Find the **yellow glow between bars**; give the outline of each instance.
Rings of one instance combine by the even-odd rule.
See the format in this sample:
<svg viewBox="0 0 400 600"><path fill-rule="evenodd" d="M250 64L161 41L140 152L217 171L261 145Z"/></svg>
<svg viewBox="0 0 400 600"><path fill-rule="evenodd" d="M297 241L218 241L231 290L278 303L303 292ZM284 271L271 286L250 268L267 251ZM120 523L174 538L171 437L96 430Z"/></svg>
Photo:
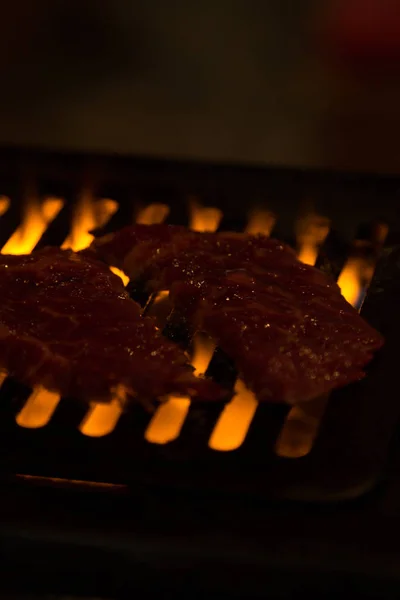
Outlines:
<svg viewBox="0 0 400 600"><path fill-rule="evenodd" d="M307 455L311 450L319 428L320 422L327 406L328 396L325 396L312 401L306 402L301 405L293 407L288 414L276 444L275 449L277 455L287 458L299 458Z"/></svg>
<svg viewBox="0 0 400 600"><path fill-rule="evenodd" d="M7 211L10 205L10 199L4 196L0 196L0 217L4 215Z"/></svg>
<svg viewBox="0 0 400 600"><path fill-rule="evenodd" d="M190 406L190 402L189 398L181 397L176 397L170 396L165 403L161 404L157 409L148 426L145 432L145 439L151 443L164 444L176 439L179 435Z"/></svg>
<svg viewBox="0 0 400 600"><path fill-rule="evenodd" d="M30 395L24 406L16 417L16 421L19 426L26 428L39 428L45 426L51 418L60 400L60 395L49 391L41 387L37 387Z"/></svg>
<svg viewBox="0 0 400 600"><path fill-rule="evenodd" d="M169 208L167 205L159 203L153 203L140 210L136 216L136 223L145 225L160 224L165 220L169 213Z"/></svg>
<svg viewBox="0 0 400 600"><path fill-rule="evenodd" d="M298 260L304 263L312 266L315 265L320 247L325 240L329 232L330 224L329 220L325 218L312 213L302 218L298 219L296 226L297 233L298 255Z"/></svg>
<svg viewBox="0 0 400 600"><path fill-rule="evenodd" d="M305 244L301 248L298 255L298 260L303 263L309 265L314 266L316 262L318 254L318 249L315 245L311 244Z"/></svg>
<svg viewBox="0 0 400 600"><path fill-rule="evenodd" d="M162 404L158 407L145 432L145 439L151 443L164 444L176 439L179 435L188 412L190 405L190 399L182 397L169 397L166 402ZM193 341L194 348L192 362L196 375L204 374L212 357L216 345L207 337L196 335Z"/></svg>
<svg viewBox="0 0 400 600"><path fill-rule="evenodd" d="M269 211L259 209L261 210L255 210L250 213L248 223L246 229L245 228L246 233L254 235L257 234L263 234L269 236L276 221L275 216Z"/></svg>
<svg viewBox="0 0 400 600"><path fill-rule="evenodd" d="M189 228L194 231L205 232L212 232L216 231L222 218L222 211L214 207L203 207L195 200L190 200L190 215Z"/></svg>
<svg viewBox="0 0 400 600"><path fill-rule="evenodd" d="M101 437L111 433L114 429L123 411L120 399L114 398L110 403L91 403L89 411L80 425L79 428L82 434L92 437Z"/></svg>
<svg viewBox="0 0 400 600"><path fill-rule="evenodd" d="M356 307L362 290L361 279L363 266L361 259L349 259L343 269L338 280L338 284L341 290L342 294L348 302Z"/></svg>
<svg viewBox="0 0 400 600"><path fill-rule="evenodd" d="M145 439L152 443L161 444L165 444L177 438L179 435L190 407L190 399L182 397L171 396L162 404L158 407L145 432ZM216 231L222 216L221 210L214 208L205 208L201 206L193 200L190 204L191 210L190 228L197 231ZM192 365L194 366L196 375L203 374L206 370L215 348L215 344L205 336L196 335L193 341L193 350ZM156 302L163 298L169 292L160 292L156 299Z"/></svg>
<svg viewBox="0 0 400 600"><path fill-rule="evenodd" d="M7 373L3 372L0 371L0 389L7 377Z"/></svg>
<svg viewBox="0 0 400 600"><path fill-rule="evenodd" d="M249 428L257 408L258 403L253 393L247 389L242 380L237 380L235 387L236 394L232 400L224 408L214 428L209 441L209 447L215 450L222 451L231 451L241 446L245 439Z"/></svg>
<svg viewBox="0 0 400 600"><path fill-rule="evenodd" d="M92 196L87 192L82 194L75 208L70 233L68 237L62 245L63 249L69 248L75 251L81 250L89 246L93 239L93 235L89 233L90 231L103 226L109 221L111 217L118 209L118 205L114 200L108 199L94 200Z"/></svg>
<svg viewBox="0 0 400 600"><path fill-rule="evenodd" d="M27 204L23 217L22 223L15 231L1 250L1 254L12 254L17 255L30 253L39 241L48 226L55 218L63 206L63 200L56 198L47 198L42 203L36 202L31 202Z"/></svg>
<svg viewBox="0 0 400 600"><path fill-rule="evenodd" d="M130 280L128 276L122 271L116 267L111 266L110 269L114 274L121 278L122 281L125 287L129 282Z"/></svg>
<svg viewBox="0 0 400 600"><path fill-rule="evenodd" d="M191 362L195 370L195 375L202 375L205 373L210 362L216 347L215 343L208 337L201 334L196 334L193 339L193 354Z"/></svg>
<svg viewBox="0 0 400 600"><path fill-rule="evenodd" d="M114 429L123 411L127 398L126 390L123 385L118 385L112 390L113 397L111 401L107 403L99 402L91 402L90 407L79 427L80 432L85 435L92 437L101 437L111 433Z"/></svg>

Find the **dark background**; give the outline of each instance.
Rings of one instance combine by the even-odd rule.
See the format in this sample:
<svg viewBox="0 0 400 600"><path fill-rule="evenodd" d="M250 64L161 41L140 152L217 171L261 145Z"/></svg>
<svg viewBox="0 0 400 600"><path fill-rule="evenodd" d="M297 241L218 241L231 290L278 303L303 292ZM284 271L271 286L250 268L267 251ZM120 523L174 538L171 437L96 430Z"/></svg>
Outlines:
<svg viewBox="0 0 400 600"><path fill-rule="evenodd" d="M114 0L110 1L16 0L2 9L2 33L0 41L0 142L60 148L187 157L215 160L313 166L398 172L400 165L399 137L400 129L398 77L367 77L360 81L353 73L346 73L346 63L333 66L324 46L324 28L331 19L333 0L204 0L197 2L181 0Z"/></svg>

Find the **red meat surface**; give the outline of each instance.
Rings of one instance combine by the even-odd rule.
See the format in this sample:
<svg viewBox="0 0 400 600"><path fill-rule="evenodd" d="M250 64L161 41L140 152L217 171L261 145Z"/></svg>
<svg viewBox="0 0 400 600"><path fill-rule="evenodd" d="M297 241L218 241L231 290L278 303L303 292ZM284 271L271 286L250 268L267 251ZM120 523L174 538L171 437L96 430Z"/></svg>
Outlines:
<svg viewBox="0 0 400 600"><path fill-rule="evenodd" d="M117 389L120 396L135 397L141 402L150 405L168 394L188 395L205 400L219 399L222 395L221 389L211 381L195 377L184 353L159 333L152 319L141 317L139 306L129 298L119 277L111 273L104 263L67 251L50 248L24 256L0 256L0 288L2 300L0 310L0 367L13 377L30 386L41 385L64 395L90 400L109 401Z"/></svg>
<svg viewBox="0 0 400 600"><path fill-rule="evenodd" d="M291 249L277 241L263 236L229 233L194 233L179 227L157 225L153 226L133 226L94 241L90 249L99 258L122 269L131 277L145 282L149 290L169 289L174 306L183 313L193 329L204 331L213 337L218 345L233 359L243 379L261 401L296 403L306 401L363 377L363 368L371 359L374 351L383 344L382 337L362 319L355 309L344 299L337 284L315 268L300 263Z"/></svg>

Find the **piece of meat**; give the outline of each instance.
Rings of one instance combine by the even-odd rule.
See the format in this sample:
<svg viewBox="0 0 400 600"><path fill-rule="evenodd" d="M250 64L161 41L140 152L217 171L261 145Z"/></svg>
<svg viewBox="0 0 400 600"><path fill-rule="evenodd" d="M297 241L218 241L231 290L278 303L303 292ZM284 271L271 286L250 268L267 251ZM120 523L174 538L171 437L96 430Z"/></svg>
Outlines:
<svg viewBox="0 0 400 600"><path fill-rule="evenodd" d="M142 281L147 290L152 292L167 288L178 279L188 279L217 271L242 268L253 272L264 271L267 266L271 269L282 269L285 264L291 265L295 259L295 253L290 248L275 240L264 236L252 236L242 233L225 232L216 234L194 232L180 226L158 224L156 225L137 225L125 228L115 233L94 240L90 248L83 252L121 269L133 280ZM313 270L318 277L319 271Z"/></svg>
<svg viewBox="0 0 400 600"><path fill-rule="evenodd" d="M0 367L13 377L30 386L41 385L62 395L90 400L108 401L113 394L132 396L149 405L169 394L187 395L204 400L220 399L222 390L212 381L195 377L184 353L159 333L152 319L141 316L140 307L129 298L119 277L113 274L105 264L70 251L48 248L25 256L0 256L0 291L2 300L0 310Z"/></svg>
<svg viewBox="0 0 400 600"><path fill-rule="evenodd" d="M232 233L204 234L190 232L181 228L158 225L154 226L134 226L93 242L90 250L103 260L124 270L129 275L144 281L150 290L169 289L172 302L194 329L206 331L234 361L244 380L260 400L294 404L312 399L332 389L362 378L364 366L371 360L373 352L382 345L383 340L344 299L337 284L317 269L300 263L291 249L277 241L266 237Z"/></svg>

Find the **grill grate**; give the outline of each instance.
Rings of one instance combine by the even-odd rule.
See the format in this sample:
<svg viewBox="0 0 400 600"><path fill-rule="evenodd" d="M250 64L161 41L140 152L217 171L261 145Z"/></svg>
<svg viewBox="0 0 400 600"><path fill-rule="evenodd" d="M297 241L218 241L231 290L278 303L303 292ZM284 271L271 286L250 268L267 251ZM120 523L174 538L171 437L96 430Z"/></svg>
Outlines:
<svg viewBox="0 0 400 600"><path fill-rule="evenodd" d="M290 438L315 435L320 417L324 413L317 438L310 452L301 458L291 459L277 455L276 443L287 415L286 406L258 405L243 443L229 452L219 452L208 447L225 406L190 406L178 436L165 445L155 444L144 437L153 415L134 405L118 419L108 435L95 437L82 434L88 417L87 407L72 399L46 399L54 412L46 425L39 428L21 427L31 391L7 378L0 389L0 444L3 476L10 477L19 474L136 486L154 483L210 490L231 490L307 500L330 500L355 496L371 488L382 474L389 442L400 412L389 390L394 383L393 348L397 335L394 291L386 282L382 292L374 285L362 309L371 324L378 325L388 340L381 356L372 366L365 381L334 393L324 414L326 399L318 400L309 415L292 414ZM62 205L30 248L64 244L74 226L76 236L87 235L89 229L100 228L104 234L138 219L144 221L161 213L153 206L161 203L168 208L167 222L187 225L195 207L198 212L206 208L206 216L213 228L242 230L250 224L254 232L255 214L265 231L296 245L296 229L300 215L323 215L333 224L318 253L317 266L339 277L350 258L364 269L357 271L358 285L362 287L377 259L381 240L376 234L388 221L393 229L400 227L399 218L381 199L397 195L397 182L388 178L378 188L373 179L273 170L241 169L144 161L103 161L87 166L83 158L10 154L3 158L0 171L1 193L10 200L10 207L0 218L0 240L3 246L16 231L32 235L32 206L37 207L42 223L48 198L61 198ZM234 368L218 349L206 371L215 378L234 383ZM177 314L169 320L165 333L184 344L188 343ZM137 282L131 288L131 295L143 305L148 301ZM104 207L112 201L112 210L104 219ZM382 215L375 212L378 193ZM364 226L365 218L381 227ZM185 417L185 407L180 404L178 411ZM382 323L381 312L387 313L388 320Z"/></svg>

